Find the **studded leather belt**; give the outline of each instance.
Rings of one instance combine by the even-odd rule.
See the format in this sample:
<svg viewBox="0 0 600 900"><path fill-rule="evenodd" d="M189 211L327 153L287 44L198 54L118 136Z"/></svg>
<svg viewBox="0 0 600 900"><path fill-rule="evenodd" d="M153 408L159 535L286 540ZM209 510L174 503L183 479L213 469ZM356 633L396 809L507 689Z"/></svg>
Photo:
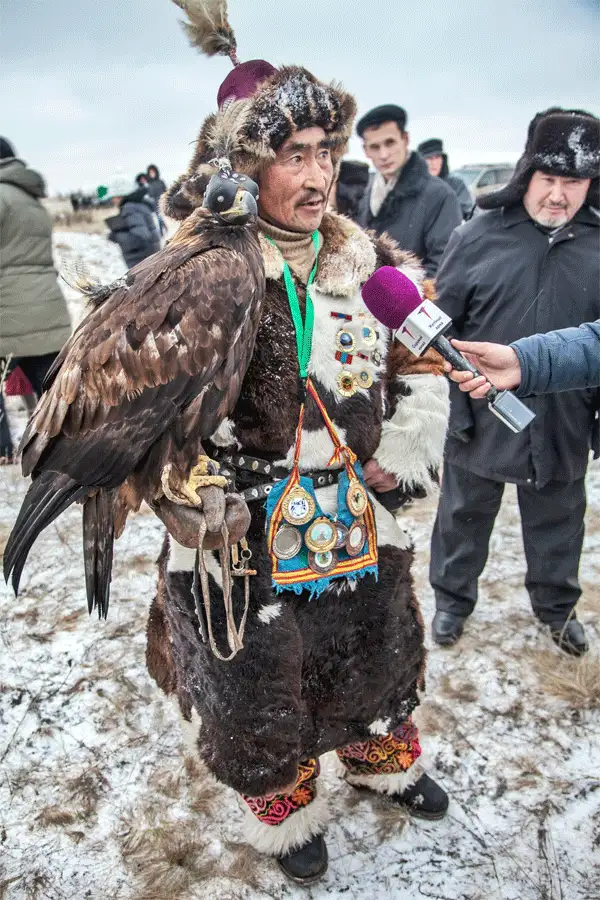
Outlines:
<svg viewBox="0 0 600 900"><path fill-rule="evenodd" d="M266 476L267 480L256 483L244 488L240 485L239 492L246 502L262 500L267 497L276 483L288 477L290 473L288 469L274 464L268 461L245 454L233 454L218 450L211 455L221 463L220 474L227 478L231 486L235 489L237 479L243 482L253 479L252 475L258 478ZM301 473L302 477L310 478L315 489L337 483L342 470L325 469Z"/></svg>

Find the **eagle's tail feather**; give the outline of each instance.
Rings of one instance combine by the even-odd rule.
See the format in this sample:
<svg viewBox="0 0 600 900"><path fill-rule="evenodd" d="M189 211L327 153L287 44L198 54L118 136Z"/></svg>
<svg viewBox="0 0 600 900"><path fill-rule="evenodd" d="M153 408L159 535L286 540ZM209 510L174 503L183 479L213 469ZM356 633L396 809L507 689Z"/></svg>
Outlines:
<svg viewBox="0 0 600 900"><path fill-rule="evenodd" d="M114 512L115 491L102 489L87 499L84 506L83 523L84 563L88 609L90 613L96 607L100 618L106 619L109 603L115 531Z"/></svg>
<svg viewBox="0 0 600 900"><path fill-rule="evenodd" d="M20 580L29 552L40 533L74 502L86 495L88 489L76 482L67 475L51 471L47 471L34 479L28 490L5 548L3 563L5 581L12 577L12 585L17 596Z"/></svg>

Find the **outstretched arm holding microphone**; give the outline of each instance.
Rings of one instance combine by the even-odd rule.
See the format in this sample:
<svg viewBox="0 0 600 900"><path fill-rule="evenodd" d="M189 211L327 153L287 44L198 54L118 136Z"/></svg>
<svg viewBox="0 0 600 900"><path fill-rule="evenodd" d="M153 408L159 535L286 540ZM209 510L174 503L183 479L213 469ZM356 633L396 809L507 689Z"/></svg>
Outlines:
<svg viewBox="0 0 600 900"><path fill-rule="evenodd" d="M572 328L568 328L520 339L508 346L494 343L452 340L453 345L483 374L476 376L469 371L459 371L446 362L444 366L452 381L458 384L461 391L468 393L474 399L484 399L493 386L505 390L515 389L517 395L522 396L596 387L600 386L600 320Z"/></svg>

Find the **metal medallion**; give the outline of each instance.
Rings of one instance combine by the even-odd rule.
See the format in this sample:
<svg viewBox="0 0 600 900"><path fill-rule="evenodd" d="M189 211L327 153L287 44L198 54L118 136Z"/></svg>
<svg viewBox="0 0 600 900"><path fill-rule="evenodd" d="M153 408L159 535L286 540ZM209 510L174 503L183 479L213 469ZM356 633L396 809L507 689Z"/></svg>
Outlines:
<svg viewBox="0 0 600 900"><path fill-rule="evenodd" d="M272 552L278 559L283 560L290 559L297 555L302 546L302 534L297 528L286 524L279 529L273 541Z"/></svg>
<svg viewBox="0 0 600 900"><path fill-rule="evenodd" d="M326 552L335 548L337 541L337 533L334 522L324 517L317 517L308 527L304 536L304 540L309 550L316 552Z"/></svg>
<svg viewBox="0 0 600 900"><path fill-rule="evenodd" d="M376 342L378 337L377 332L372 328L365 325L362 329L362 339L365 345L369 347L374 346Z"/></svg>
<svg viewBox="0 0 600 900"><path fill-rule="evenodd" d="M372 386L373 382L373 378L371 374L366 370L362 370L356 375L356 379L361 388L368 388Z"/></svg>
<svg viewBox="0 0 600 900"><path fill-rule="evenodd" d="M308 566L316 573L321 574L325 574L334 569L337 564L338 560L336 552L332 550L327 551L322 551L314 552L310 551L308 555Z"/></svg>
<svg viewBox="0 0 600 900"><path fill-rule="evenodd" d="M358 386L353 374L347 370L343 370L338 374L337 379L338 390L341 395L345 397L351 397L357 392Z"/></svg>
<svg viewBox="0 0 600 900"><path fill-rule="evenodd" d="M337 538L336 543L334 549L338 550L345 548L348 535L348 528L342 523L336 520L335 525Z"/></svg>
<svg viewBox="0 0 600 900"><path fill-rule="evenodd" d="M346 495L346 501L349 511L355 516L362 516L368 505L368 497L366 489L362 483L357 479L351 479Z"/></svg>
<svg viewBox="0 0 600 900"><path fill-rule="evenodd" d="M287 494L282 504L282 514L286 521L293 525L302 525L307 523L314 517L316 509L315 502L309 493L301 486L297 485Z"/></svg>
<svg viewBox="0 0 600 900"><path fill-rule="evenodd" d="M366 527L362 522L356 521L350 526L346 543L346 551L350 557L357 557L362 551L367 535Z"/></svg>
<svg viewBox="0 0 600 900"><path fill-rule="evenodd" d="M381 364L382 356L381 352L377 349L372 352L371 356L371 360L374 364L374 365L378 366Z"/></svg>
<svg viewBox="0 0 600 900"><path fill-rule="evenodd" d="M355 335L347 329L341 329L337 332L336 339L336 346L339 351L351 353L354 350L356 343Z"/></svg>

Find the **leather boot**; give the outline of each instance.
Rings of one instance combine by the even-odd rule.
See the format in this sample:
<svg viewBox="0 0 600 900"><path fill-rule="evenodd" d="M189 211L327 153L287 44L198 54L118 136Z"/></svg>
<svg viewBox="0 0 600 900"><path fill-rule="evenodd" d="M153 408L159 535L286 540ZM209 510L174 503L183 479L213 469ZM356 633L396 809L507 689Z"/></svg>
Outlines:
<svg viewBox="0 0 600 900"><path fill-rule="evenodd" d="M424 773L414 784L400 793L391 795L389 799L400 805L406 807L413 816L430 820L435 820L443 818L448 810L449 798L445 790L428 775Z"/></svg>
<svg viewBox="0 0 600 900"><path fill-rule="evenodd" d="M463 633L464 623L465 619L452 613L441 610L437 610L432 621L432 637L437 644L444 646L450 646L456 643Z"/></svg>
<svg viewBox="0 0 600 900"><path fill-rule="evenodd" d="M294 850L277 859L277 863L287 877L296 883L303 885L308 885L318 880L326 873L328 865L328 857L326 845L322 835L317 835L301 847Z"/></svg>
<svg viewBox="0 0 600 900"><path fill-rule="evenodd" d="M583 655L588 651L589 647L583 625L572 615L567 622L550 624L550 631L552 639L557 646L564 652L572 656L579 657Z"/></svg>

